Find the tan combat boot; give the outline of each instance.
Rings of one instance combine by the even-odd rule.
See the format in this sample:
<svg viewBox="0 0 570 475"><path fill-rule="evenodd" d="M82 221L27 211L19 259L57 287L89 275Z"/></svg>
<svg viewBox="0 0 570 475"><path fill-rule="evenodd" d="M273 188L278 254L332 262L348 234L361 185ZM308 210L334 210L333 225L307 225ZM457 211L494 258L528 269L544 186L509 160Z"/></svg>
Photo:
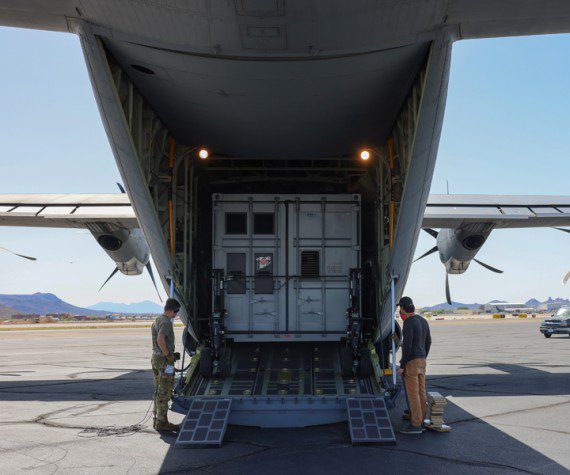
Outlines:
<svg viewBox="0 0 570 475"><path fill-rule="evenodd" d="M178 424L173 424L171 423L167 420L163 421L157 420L156 421L154 425L155 430L160 431L179 431L180 429L180 425Z"/></svg>

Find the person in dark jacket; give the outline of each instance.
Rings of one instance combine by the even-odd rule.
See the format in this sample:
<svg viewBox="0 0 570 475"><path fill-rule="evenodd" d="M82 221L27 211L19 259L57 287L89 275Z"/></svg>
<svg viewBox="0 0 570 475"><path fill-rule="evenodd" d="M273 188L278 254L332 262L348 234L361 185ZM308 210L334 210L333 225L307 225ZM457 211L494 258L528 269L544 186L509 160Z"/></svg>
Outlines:
<svg viewBox="0 0 570 475"><path fill-rule="evenodd" d="M429 353L431 345L431 338L429 325L425 319L415 313L415 307L411 298L403 296L398 303L400 315L403 321L403 332L402 355L398 372L403 378L410 410L411 423L403 428L400 432L410 434L421 434L423 430L423 423L427 414L425 377L426 373L426 359Z"/></svg>

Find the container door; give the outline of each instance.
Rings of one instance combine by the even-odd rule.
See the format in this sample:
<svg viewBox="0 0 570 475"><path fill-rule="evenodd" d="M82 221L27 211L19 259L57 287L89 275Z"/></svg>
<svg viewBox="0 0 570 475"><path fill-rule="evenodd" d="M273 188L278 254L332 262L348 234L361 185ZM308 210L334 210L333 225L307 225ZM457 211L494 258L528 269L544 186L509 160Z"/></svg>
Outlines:
<svg viewBox="0 0 570 475"><path fill-rule="evenodd" d="M288 249L291 280L289 291L289 323L288 330L294 334L296 338L338 340L346 334L346 311L348 304L348 279L350 268L359 267L360 252L358 231L359 227L360 203L358 195L336 198L330 195L326 197L317 196L297 198L290 204Z"/></svg>

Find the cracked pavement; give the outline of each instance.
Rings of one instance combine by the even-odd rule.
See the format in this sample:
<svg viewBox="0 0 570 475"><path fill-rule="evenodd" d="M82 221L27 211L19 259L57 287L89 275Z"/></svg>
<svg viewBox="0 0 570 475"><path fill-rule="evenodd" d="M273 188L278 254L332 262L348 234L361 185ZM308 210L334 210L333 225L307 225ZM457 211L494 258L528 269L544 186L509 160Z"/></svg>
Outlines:
<svg viewBox="0 0 570 475"><path fill-rule="evenodd" d="M0 332L0 431L0 473L242 473L249 471L256 473L369 473L383 471L390 473L570 473L570 339L565 337L543 338L538 332L539 320L431 322L434 344L428 367L428 390L439 391L447 397L446 420L453 428L449 435L429 432L419 436L397 435L397 446L351 446L346 424L294 429L264 429L229 426L223 447L218 449L175 449L173 435L161 435L152 430L149 408L153 387L149 361L149 329L132 328L89 330L27 331ZM400 397L399 407L390 412L396 430L399 426L403 401ZM174 413L171 418L177 423L182 417Z"/></svg>

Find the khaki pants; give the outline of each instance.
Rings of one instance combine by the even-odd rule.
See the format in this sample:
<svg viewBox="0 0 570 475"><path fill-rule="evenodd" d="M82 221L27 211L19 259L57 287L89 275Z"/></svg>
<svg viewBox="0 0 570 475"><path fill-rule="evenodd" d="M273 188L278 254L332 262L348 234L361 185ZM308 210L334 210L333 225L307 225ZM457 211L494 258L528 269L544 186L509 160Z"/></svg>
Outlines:
<svg viewBox="0 0 570 475"><path fill-rule="evenodd" d="M425 378L426 370L426 358L417 358L406 363L403 377L411 414L411 422L414 427L420 426L427 415Z"/></svg>
<svg viewBox="0 0 570 475"><path fill-rule="evenodd" d="M171 398L174 382L174 376L164 374L164 369L167 363L165 356L153 355L151 361L153 372L155 385L154 404L154 415L156 419L163 422L167 421L168 404Z"/></svg>

